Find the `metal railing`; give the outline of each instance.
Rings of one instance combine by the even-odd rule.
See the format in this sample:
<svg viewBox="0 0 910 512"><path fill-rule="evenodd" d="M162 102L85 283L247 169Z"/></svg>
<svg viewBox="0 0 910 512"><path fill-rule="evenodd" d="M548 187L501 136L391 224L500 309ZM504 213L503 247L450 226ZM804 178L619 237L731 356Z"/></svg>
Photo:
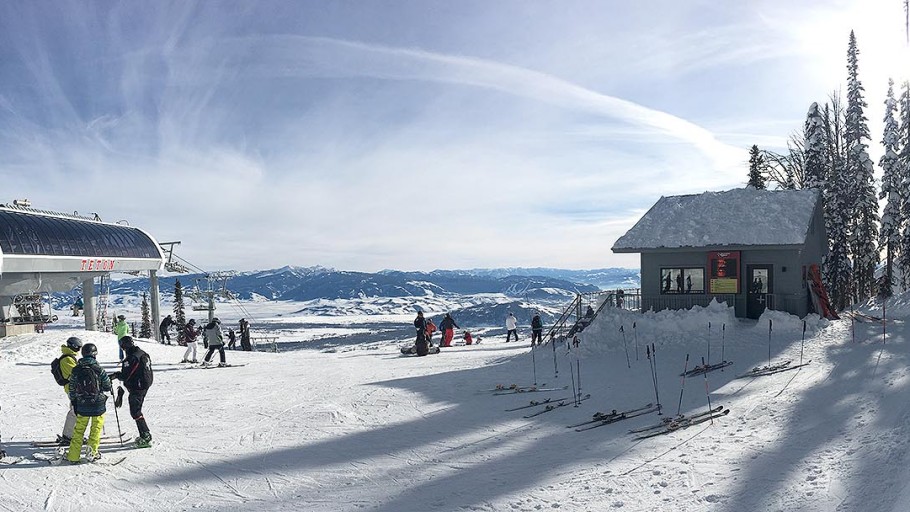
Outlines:
<svg viewBox="0 0 910 512"><path fill-rule="evenodd" d="M640 310L641 300L640 289L605 291L579 293L566 308L547 333L545 341L564 340L571 337L580 332L595 319L600 312L606 308L617 307L632 310Z"/></svg>

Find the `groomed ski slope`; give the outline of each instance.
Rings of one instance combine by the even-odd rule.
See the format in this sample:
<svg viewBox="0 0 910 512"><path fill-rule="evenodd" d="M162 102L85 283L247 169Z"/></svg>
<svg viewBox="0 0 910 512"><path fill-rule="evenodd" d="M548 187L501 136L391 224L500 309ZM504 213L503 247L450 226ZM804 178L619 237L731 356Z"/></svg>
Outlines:
<svg viewBox="0 0 910 512"><path fill-rule="evenodd" d="M247 366L222 369L188 369L178 363L183 349L141 342L155 363L156 379L144 409L157 445L147 450L104 449L128 457L120 466L51 466L28 459L16 465L0 465L0 510L111 510L502 511L895 511L906 511L910 500L910 385L905 297L890 302L885 344L880 323L856 323L854 343L849 319L830 323L810 316L803 357L813 363L801 369L755 379L734 379L734 375L768 362L770 320L771 360L799 359L802 320L771 312L758 321L739 321L721 304L693 311L640 314L607 310L585 332L577 353L556 352L557 378L550 346L530 352L526 336L517 344L486 336L480 346L456 347L428 357L402 356L396 343L367 343L334 353L302 350L276 354L228 352L228 361ZM65 337L76 334L100 346L100 361L110 367L116 358L114 336L71 329L0 339L0 431L9 456L28 456L37 450L29 442L54 438L62 423L67 402L48 371ZM711 361L720 361L722 325L726 355L735 365L706 375L713 406L729 407L729 416L668 435L636 442L627 430L657 422L656 413L582 432L565 428L603 410L636 408L655 399L644 343L655 344L660 398L666 414L676 413L686 352L693 367L707 351L710 323ZM570 386L570 366L581 374L582 393L592 393L592 399L525 420L522 416L536 409L505 410L566 391L495 396L487 390L498 384L533 384L535 363L538 385ZM680 410L693 413L707 408L704 376L687 379ZM119 410L121 426L133 436L137 435L126 408ZM116 432L114 412L109 408L105 430ZM629 350L629 369L620 324Z"/></svg>

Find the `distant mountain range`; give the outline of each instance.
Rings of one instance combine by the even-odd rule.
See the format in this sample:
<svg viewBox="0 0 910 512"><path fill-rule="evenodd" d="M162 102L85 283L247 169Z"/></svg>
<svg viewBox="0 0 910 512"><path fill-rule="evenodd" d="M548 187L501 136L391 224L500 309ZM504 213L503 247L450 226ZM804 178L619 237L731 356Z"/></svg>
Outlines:
<svg viewBox="0 0 910 512"><path fill-rule="evenodd" d="M227 287L238 299L245 300L265 299L272 300L303 301L318 299L351 299L373 297L409 297L453 294L468 295L487 293L497 293L516 298L563 300L566 296L605 289L638 287L639 273L637 269L613 268L581 271L553 269L503 269L437 270L430 272L409 272L386 270L375 273L343 271L322 267L301 267L288 266L277 269L239 273L227 281ZM162 294L172 293L175 282L179 278L184 289L189 290L198 285L205 290L207 283L204 274L188 274L159 278ZM111 294L140 293L148 287L147 279L127 279L112 282Z"/></svg>
<svg viewBox="0 0 910 512"><path fill-rule="evenodd" d="M277 269L243 272L227 280L226 287L234 298L244 301L276 300L302 302L300 314L322 315L393 314L409 313L419 309L431 312L457 311L464 319L476 324L498 325L506 311L524 312L528 318L538 311L546 318L556 315L579 293L595 292L602 289L635 288L639 287L639 270L616 268L589 270L566 270L547 268L527 268L448 270L437 270L430 272L409 272L386 270L375 273L343 271L318 266L312 267L287 266ZM183 274L158 278L162 302L172 302L175 283L178 278L183 286L186 304L193 301L194 290L205 291L210 287L205 274ZM111 302L115 305L138 305L142 294L148 290L148 278L130 278L113 281L111 285ZM78 293L55 294L56 309L67 309Z"/></svg>

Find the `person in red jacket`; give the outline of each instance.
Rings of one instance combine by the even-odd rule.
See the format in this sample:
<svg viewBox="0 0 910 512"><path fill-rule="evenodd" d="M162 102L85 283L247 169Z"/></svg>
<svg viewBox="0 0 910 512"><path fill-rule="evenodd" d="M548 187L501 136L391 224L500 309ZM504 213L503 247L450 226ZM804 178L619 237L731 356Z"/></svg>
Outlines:
<svg viewBox="0 0 910 512"><path fill-rule="evenodd" d="M431 319L427 319L426 324L426 339L429 344L432 345L432 338L437 329L437 327Z"/></svg>

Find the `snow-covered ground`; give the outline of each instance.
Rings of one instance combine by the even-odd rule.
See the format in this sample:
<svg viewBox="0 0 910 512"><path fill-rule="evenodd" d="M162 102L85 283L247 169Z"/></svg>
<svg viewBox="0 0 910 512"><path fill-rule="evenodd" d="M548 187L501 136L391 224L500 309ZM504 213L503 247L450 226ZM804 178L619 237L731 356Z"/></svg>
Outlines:
<svg viewBox="0 0 910 512"><path fill-rule="evenodd" d="M181 366L182 348L141 342L154 361L157 376L144 408L157 445L149 450L104 447L105 458L127 457L121 465L52 466L29 457L51 449L31 447L31 441L53 439L62 425L67 402L48 370L65 337L75 334L100 345L100 361L110 368L116 363L114 335L81 331L74 325L0 340L0 431L9 456L26 458L16 465L0 465L0 510L97 510L516 511L558 510L579 511L907 511L910 500L910 422L907 299L899 297L889 304L886 333L878 322L855 323L808 318L804 347L801 319L768 312L759 322L734 320L729 309L719 305L693 311L640 314L608 310L583 332L578 350L529 349L526 331L521 343L504 343L504 336L486 336L480 345L452 348L428 357L401 356L398 345L406 339L351 344L339 351L299 350L276 353L228 352L228 361L247 366L205 370ZM589 419L594 412L636 407L656 399L645 345L656 348L657 384L665 416L707 409L707 388L712 404L730 408L729 416L664 436L638 441L627 430L659 421L655 413L580 433L565 426ZM570 386L580 372L582 391L593 398L531 418L522 416L541 407L505 412L530 401L571 396L573 390L494 396L489 390L499 384ZM687 352L692 367L711 345L710 361L733 360L731 368L686 380L680 407L681 376ZM734 379L736 375L770 360L774 360L813 361L801 369L760 378ZM120 426L132 436L137 434L126 409L119 409ZM105 424L109 434L118 428L111 408Z"/></svg>

